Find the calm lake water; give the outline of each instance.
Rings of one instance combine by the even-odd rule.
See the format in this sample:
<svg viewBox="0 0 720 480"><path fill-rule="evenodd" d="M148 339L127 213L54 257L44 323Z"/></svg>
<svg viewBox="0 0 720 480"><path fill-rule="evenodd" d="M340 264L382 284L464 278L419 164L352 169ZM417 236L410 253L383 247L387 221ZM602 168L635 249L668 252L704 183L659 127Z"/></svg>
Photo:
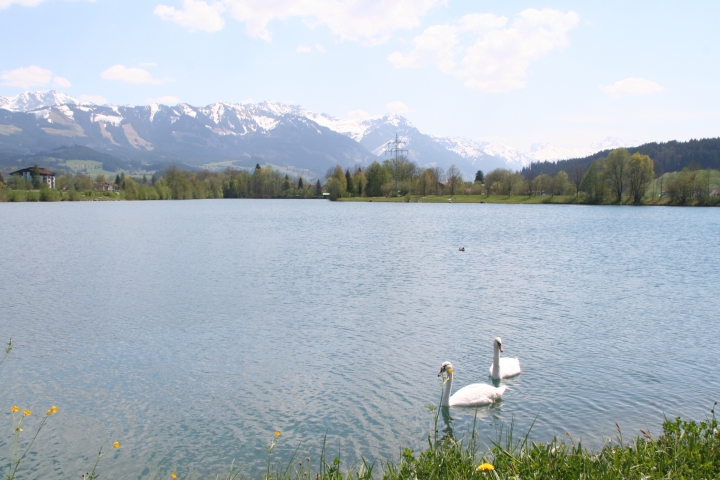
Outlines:
<svg viewBox="0 0 720 480"><path fill-rule="evenodd" d="M322 201L206 200L163 202L0 204L0 340L12 336L16 347L0 369L0 452L10 451L10 405L31 409L38 418L52 404L60 408L37 439L35 452L22 467L24 478L75 478L92 467L99 444L123 443L99 462L103 478L149 478L158 471L214 473L239 463L255 477L268 461L266 447L276 429L283 432L275 456L286 460L295 448L316 460L325 432L330 453L341 451L344 462L396 458L403 447L422 448L432 420L425 405L439 403L438 369L444 360L454 362L457 385L489 381L493 337L502 336L506 355L520 358L523 374L506 382L509 388L500 404L478 410L481 439L495 438L497 427L515 421L515 430L524 433L537 416L531 435L537 441L566 433L596 447L615 434L615 421L629 437L645 426L657 434L664 415L704 419L720 393L720 300L720 209L603 207L524 205L341 204ZM462 436L473 422L473 410L452 410L454 434Z"/></svg>

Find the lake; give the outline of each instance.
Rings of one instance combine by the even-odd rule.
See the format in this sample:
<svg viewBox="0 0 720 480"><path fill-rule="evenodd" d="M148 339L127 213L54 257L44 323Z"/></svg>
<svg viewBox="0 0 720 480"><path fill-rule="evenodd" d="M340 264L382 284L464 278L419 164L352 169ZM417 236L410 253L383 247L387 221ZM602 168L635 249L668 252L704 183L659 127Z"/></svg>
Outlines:
<svg viewBox="0 0 720 480"><path fill-rule="evenodd" d="M720 300L720 210L699 208L530 205L336 203L314 200L226 200L0 204L0 341L12 336L15 348L0 369L0 452L10 451L10 405L32 409L35 422L51 404L59 408L38 438L33 455L21 466L22 478L73 478L92 468L100 444L123 443L99 462L103 478L166 478L170 471L210 474L240 463L248 475L258 476L267 463L267 447L276 430L282 432L274 457L287 460L296 447L316 461L325 433L330 454L341 451L343 464L396 458L403 447L423 448L433 420L426 406L439 404L439 367L445 359L454 363L456 387L489 380L493 337L502 336L506 356L519 357L524 373L504 383L509 387L500 404L477 410L480 439L494 438L502 424L524 434L534 421L530 437L541 441L568 434L594 447L616 434L615 421L629 437L646 428L657 435L664 416L703 420L720 394ZM459 438L472 426L474 410L452 409L452 427Z"/></svg>

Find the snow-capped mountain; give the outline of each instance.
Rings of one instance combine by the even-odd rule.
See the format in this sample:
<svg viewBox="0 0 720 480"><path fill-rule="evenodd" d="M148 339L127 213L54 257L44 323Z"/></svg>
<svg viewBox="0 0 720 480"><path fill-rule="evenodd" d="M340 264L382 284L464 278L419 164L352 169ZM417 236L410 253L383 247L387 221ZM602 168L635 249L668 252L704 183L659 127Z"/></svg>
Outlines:
<svg viewBox="0 0 720 480"><path fill-rule="evenodd" d="M4 109L13 112L26 112L48 106L52 106L68 104L79 104L77 100L63 93L55 91L39 91L35 92L25 92L9 97L4 97L0 96L0 109Z"/></svg>
<svg viewBox="0 0 720 480"><path fill-rule="evenodd" d="M141 106L98 105L79 102L70 96L54 91L26 92L10 97L0 97L0 126L7 134L0 135L0 151L28 154L65 145L82 145L123 158L144 161L178 161L194 165L221 163L243 166L265 163L305 169L320 175L329 167L339 164L345 167L356 165L364 166L387 157L388 146L398 135L409 158L422 167L448 167L454 163L470 179L478 169L488 171L497 168L521 169L534 161L553 160L584 156L599 150L628 145L618 139L609 138L586 149L565 149L546 144L536 144L524 152L502 144L459 138L437 137L421 133L408 119L396 114L362 120L336 118L326 114L313 112L300 106L271 102L239 104L220 101L200 108L184 103L171 106L156 104Z"/></svg>

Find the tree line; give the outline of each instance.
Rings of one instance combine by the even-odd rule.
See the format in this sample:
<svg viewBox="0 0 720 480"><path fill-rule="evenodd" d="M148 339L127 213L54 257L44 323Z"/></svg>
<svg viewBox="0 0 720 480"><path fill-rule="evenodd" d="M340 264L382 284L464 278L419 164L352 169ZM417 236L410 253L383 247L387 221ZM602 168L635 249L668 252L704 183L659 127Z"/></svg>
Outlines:
<svg viewBox="0 0 720 480"><path fill-rule="evenodd" d="M622 148L611 151L606 157L595 159L585 170L576 163L569 172L561 170L554 175L543 173L531 178L521 172L504 169L496 169L486 174L479 169L471 181L466 181L461 171L453 164L447 170L437 167L423 168L404 157L373 163L365 169L359 166L344 169L338 165L327 170L324 183L319 179L309 183L302 177L292 177L258 164L252 171L229 169L219 172L202 171L192 172L171 167L150 177L133 177L120 173L112 180L100 174L94 179L85 174L61 175L56 179L56 190L52 191L35 176L29 181L15 175L6 180L0 179L0 188L5 181L9 189L0 190L0 200L79 200L101 196L137 200L227 198L320 198L327 194L332 201L344 197L376 197L446 195L566 196L568 202L593 204L624 203L640 204L656 197L668 197L673 204L716 204L719 200L717 187L720 180L720 172L710 169L702 170L698 164L692 163L679 172L656 177L655 162L648 156ZM27 190L23 198L17 192Z"/></svg>

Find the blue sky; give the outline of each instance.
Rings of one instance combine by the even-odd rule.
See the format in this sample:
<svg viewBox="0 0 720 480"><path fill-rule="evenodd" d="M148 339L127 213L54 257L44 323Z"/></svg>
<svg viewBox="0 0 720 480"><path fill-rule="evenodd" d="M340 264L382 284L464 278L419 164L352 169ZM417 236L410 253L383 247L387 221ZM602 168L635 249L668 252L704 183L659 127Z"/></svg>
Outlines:
<svg viewBox="0 0 720 480"><path fill-rule="evenodd" d="M602 2L413 0L0 0L0 95L7 96L26 90L56 89L75 97L120 104L145 104L156 100L204 105L221 100L235 102L270 100L296 104L341 118L399 112L427 134L497 140L523 149L534 143L550 143L564 147L583 147L610 136L636 142L713 137L720 135L720 97L717 86L720 70L720 31L715 24L720 15L720 2L606 1Z"/></svg>

